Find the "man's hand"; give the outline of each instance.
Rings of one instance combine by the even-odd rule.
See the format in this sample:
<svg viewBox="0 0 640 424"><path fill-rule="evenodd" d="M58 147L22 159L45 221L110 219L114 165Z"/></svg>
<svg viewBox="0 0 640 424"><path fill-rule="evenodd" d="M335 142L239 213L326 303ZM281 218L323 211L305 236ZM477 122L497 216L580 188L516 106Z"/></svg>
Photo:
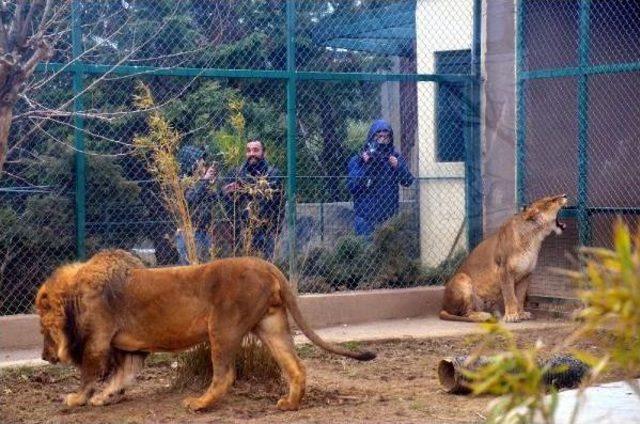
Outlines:
<svg viewBox="0 0 640 424"><path fill-rule="evenodd" d="M240 188L240 183L238 182L234 182L228 184L223 187L223 193L225 194L229 194L234 192Z"/></svg>
<svg viewBox="0 0 640 424"><path fill-rule="evenodd" d="M398 164L398 159L394 156L390 156L388 159L388 161L392 168L397 168Z"/></svg>
<svg viewBox="0 0 640 424"><path fill-rule="evenodd" d="M361 156L365 163L367 163L371 158L371 157L367 152L363 152L362 156Z"/></svg>

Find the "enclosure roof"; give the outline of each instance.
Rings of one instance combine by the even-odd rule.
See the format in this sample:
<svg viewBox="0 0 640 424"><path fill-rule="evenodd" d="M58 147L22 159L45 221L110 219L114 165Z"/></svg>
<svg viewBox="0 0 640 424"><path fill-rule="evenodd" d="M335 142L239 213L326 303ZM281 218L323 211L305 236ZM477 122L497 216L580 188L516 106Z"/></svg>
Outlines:
<svg viewBox="0 0 640 424"><path fill-rule="evenodd" d="M385 55L400 56L411 56L414 50L415 36L415 0L406 0L385 6L356 13L342 13L323 18L312 33L312 37L316 43L329 47L368 52Z"/></svg>

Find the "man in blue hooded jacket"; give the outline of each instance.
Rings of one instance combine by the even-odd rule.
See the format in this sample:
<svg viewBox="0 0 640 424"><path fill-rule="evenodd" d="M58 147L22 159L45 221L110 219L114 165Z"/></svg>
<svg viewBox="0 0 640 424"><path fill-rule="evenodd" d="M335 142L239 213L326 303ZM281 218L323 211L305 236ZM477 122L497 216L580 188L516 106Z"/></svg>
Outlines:
<svg viewBox="0 0 640 424"><path fill-rule="evenodd" d="M398 212L399 204L399 184L406 187L412 184L414 178L409 170L405 159L394 149L392 128L387 121L380 119L374 122L369 131L362 153L351 158L348 165L348 187L353 197L354 209L354 228L357 235L370 236L378 225L384 222Z"/></svg>

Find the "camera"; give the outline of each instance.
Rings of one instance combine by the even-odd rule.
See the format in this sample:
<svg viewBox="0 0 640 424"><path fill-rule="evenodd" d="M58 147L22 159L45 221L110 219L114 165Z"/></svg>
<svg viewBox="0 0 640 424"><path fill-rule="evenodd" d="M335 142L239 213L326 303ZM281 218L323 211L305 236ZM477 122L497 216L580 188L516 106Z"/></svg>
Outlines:
<svg viewBox="0 0 640 424"><path fill-rule="evenodd" d="M381 159L385 159L385 155L379 143L375 141L372 141L367 144L365 151L369 156L372 159L377 160Z"/></svg>

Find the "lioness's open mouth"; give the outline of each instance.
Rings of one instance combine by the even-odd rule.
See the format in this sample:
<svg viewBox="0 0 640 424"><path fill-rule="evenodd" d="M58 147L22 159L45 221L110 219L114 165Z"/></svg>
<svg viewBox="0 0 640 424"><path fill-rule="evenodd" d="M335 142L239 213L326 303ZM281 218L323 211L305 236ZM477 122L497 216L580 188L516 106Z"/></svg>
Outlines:
<svg viewBox="0 0 640 424"><path fill-rule="evenodd" d="M560 221L559 217L557 214L555 221L556 228L556 232L557 234L561 234L566 228L567 225L564 222Z"/></svg>

